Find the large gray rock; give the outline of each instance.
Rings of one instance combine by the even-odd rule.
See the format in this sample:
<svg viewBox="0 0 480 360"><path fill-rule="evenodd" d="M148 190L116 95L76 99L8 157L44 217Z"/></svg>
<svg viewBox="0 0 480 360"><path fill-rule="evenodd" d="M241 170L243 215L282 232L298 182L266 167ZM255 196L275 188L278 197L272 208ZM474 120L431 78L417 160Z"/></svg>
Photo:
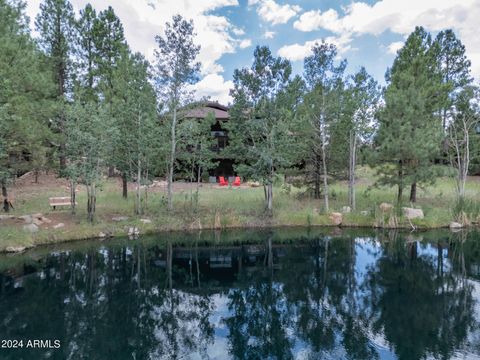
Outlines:
<svg viewBox="0 0 480 360"><path fill-rule="evenodd" d="M12 219L14 218L14 216L8 215L0 215L0 221Z"/></svg>
<svg viewBox="0 0 480 360"><path fill-rule="evenodd" d="M23 230L31 233L35 233L38 232L39 229L38 226L32 223L23 226Z"/></svg>
<svg viewBox="0 0 480 360"><path fill-rule="evenodd" d="M452 229L458 229L463 227L461 223L455 222L451 222L449 226Z"/></svg>
<svg viewBox="0 0 480 360"><path fill-rule="evenodd" d="M329 219L330 219L332 224L337 226L341 225L342 221L343 221L343 217L342 213L336 212L334 212L330 214Z"/></svg>
<svg viewBox="0 0 480 360"><path fill-rule="evenodd" d="M149 219L140 219L140 223L141 222L144 224L149 224L153 222Z"/></svg>
<svg viewBox="0 0 480 360"><path fill-rule="evenodd" d="M23 216L19 216L18 219L24 220L25 223L29 224L33 222L33 216L31 215L21 215Z"/></svg>
<svg viewBox="0 0 480 360"><path fill-rule="evenodd" d="M408 219L422 219L424 218L424 214L422 209L419 209L413 208L404 207L402 208L404 216Z"/></svg>
<svg viewBox="0 0 480 360"><path fill-rule="evenodd" d="M64 223L59 223L53 226L54 229L58 229L63 227L65 226Z"/></svg>
<svg viewBox="0 0 480 360"><path fill-rule="evenodd" d="M119 216L115 217L112 217L112 221L118 222L125 221L126 221L130 218L127 216Z"/></svg>
<svg viewBox="0 0 480 360"><path fill-rule="evenodd" d="M393 208L394 206L392 204L386 203L384 202L379 205L380 210L383 212L390 212Z"/></svg>
<svg viewBox="0 0 480 360"><path fill-rule="evenodd" d="M13 253L17 253L22 252L26 250L26 247L22 246L8 246L10 247L6 247L6 252Z"/></svg>

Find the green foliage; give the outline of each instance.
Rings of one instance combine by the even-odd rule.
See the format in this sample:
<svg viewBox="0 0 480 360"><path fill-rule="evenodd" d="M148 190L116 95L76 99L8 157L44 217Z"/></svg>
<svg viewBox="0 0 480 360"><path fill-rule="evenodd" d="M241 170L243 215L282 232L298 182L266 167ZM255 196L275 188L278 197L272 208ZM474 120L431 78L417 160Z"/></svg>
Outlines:
<svg viewBox="0 0 480 360"><path fill-rule="evenodd" d="M12 175L18 175L33 169L41 169L47 165L49 148L49 142L54 140L48 125L48 120L52 113L53 108L50 99L54 90L51 74L45 65L45 59L36 46L29 33L27 20L24 15L24 5L20 3L13 5L6 1L0 0L0 182L4 188L3 196L7 197L6 189L7 183Z"/></svg>
<svg viewBox="0 0 480 360"><path fill-rule="evenodd" d="M403 189L411 183L413 190L417 183L431 183L435 181L437 175L433 166L433 160L438 157L442 135L441 123L435 114L439 111L446 89L441 80L441 75L438 69L436 55L436 47L432 45L431 37L422 27L417 29L409 36L403 48L399 51L392 68L388 72L386 77L388 84L384 94L385 105L378 113L379 126L375 141L378 155L375 160L380 177L378 183L398 187L398 201L400 201ZM411 198L412 202L416 200L412 191Z"/></svg>
<svg viewBox="0 0 480 360"><path fill-rule="evenodd" d="M295 163L298 155L297 149L299 142L296 135L295 118L295 111L299 102L299 92L302 86L299 79L290 80L291 70L291 65L287 60L273 57L268 47L257 47L254 52L254 61L250 68L237 69L234 73L234 88L231 92L234 102L231 112L231 119L227 125L231 135L229 152L235 156L237 160L236 171L242 176L259 181L268 188L265 192L266 196L266 207L268 211L272 211L271 192L275 173L279 172Z"/></svg>

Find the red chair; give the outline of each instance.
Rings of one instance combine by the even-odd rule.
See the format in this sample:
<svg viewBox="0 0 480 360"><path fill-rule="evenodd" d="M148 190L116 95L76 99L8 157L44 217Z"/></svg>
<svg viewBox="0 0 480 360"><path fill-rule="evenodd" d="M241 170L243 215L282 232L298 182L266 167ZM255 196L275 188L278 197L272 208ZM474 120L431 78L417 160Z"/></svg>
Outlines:
<svg viewBox="0 0 480 360"><path fill-rule="evenodd" d="M232 185L235 186L240 186L241 182L240 179L241 178L237 176L236 178L235 176L235 179Z"/></svg>
<svg viewBox="0 0 480 360"><path fill-rule="evenodd" d="M228 186L228 180L227 182L223 176L220 176L219 179L219 185L222 186Z"/></svg>

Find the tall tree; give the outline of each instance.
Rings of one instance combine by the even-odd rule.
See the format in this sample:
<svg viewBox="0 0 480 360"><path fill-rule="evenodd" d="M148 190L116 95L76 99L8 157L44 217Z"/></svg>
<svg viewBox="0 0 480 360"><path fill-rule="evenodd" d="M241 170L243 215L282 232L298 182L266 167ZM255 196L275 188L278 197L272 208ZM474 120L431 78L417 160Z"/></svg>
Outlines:
<svg viewBox="0 0 480 360"><path fill-rule="evenodd" d="M0 0L0 180L3 209L8 212L11 205L11 201L8 191L9 180L14 176L36 168L45 161L49 144L53 137L48 127L48 120L52 113L51 99L54 89L51 74L45 64L45 59L29 35L28 19L24 15L25 4Z"/></svg>
<svg viewBox="0 0 480 360"><path fill-rule="evenodd" d="M437 58L443 82L449 86L449 90L442 107L442 121L443 129L447 129L449 120L454 116L452 112L456 102L463 88L472 83L473 79L470 73L471 62L466 56L465 51L465 47L452 30L448 29L438 33L435 40L437 47Z"/></svg>
<svg viewBox="0 0 480 360"><path fill-rule="evenodd" d="M374 116L378 105L380 94L380 90L377 83L366 71L363 66L358 72L351 77L347 92L348 94L346 108L348 139L349 148L348 181L348 198L349 204L354 211L356 207L355 184L356 176L357 150L361 143L370 140L373 133Z"/></svg>
<svg viewBox="0 0 480 360"><path fill-rule="evenodd" d="M59 149L60 169L64 170L66 165L64 133L65 129L65 118L64 109L66 97L70 90L72 71L72 65L73 41L75 37L75 22L73 9L71 3L67 0L44 0L40 5L40 12L37 16L35 22L36 28L40 35L39 43L49 58L54 79L57 89L56 93L58 104L58 112L55 126L60 135L59 138Z"/></svg>
<svg viewBox="0 0 480 360"><path fill-rule="evenodd" d="M463 90L456 96L455 103L455 108L453 116L448 126L448 139L449 151L448 151L450 163L456 172L456 188L458 200L462 205L465 198L465 186L471 159L471 134L475 131L474 128L480 121L480 115L479 102L480 98L479 89L473 86L465 86Z"/></svg>
<svg viewBox="0 0 480 360"><path fill-rule="evenodd" d="M179 15L175 15L171 23L167 22L165 28L164 35L155 36L158 47L155 52L156 59L155 70L155 76L156 88L159 100L162 101L171 121L171 127L170 150L167 174L168 184L168 209L173 210L173 188L174 168L176 156L176 143L177 141L176 132L178 112L179 107L185 104L191 98L190 85L198 81L198 73L200 69L200 63L195 61L201 48L194 43L195 32L192 20L188 21L184 19Z"/></svg>
<svg viewBox="0 0 480 360"><path fill-rule="evenodd" d="M344 85L343 76L346 65L346 59L336 65L337 50L335 45L324 43L316 44L312 49L313 54L304 60L304 75L308 90L305 100L307 127L306 147L307 163L307 174L314 185L314 198L320 198L320 185L323 179L323 192L325 211L329 211L328 171L327 166L329 145L331 141L330 135L332 126L340 120L341 101Z"/></svg>
<svg viewBox="0 0 480 360"><path fill-rule="evenodd" d="M76 101L68 107L66 119L66 152L68 160L68 165L66 172L70 178L75 177L72 182L73 186L77 182L85 185L87 192L87 212L88 220L93 223L95 218L97 194L98 186L102 178L102 172L105 166L110 146L111 139L116 137L115 133L116 129L112 124L112 120L105 108L95 102L88 102ZM76 95L83 98L80 94Z"/></svg>
<svg viewBox="0 0 480 360"><path fill-rule="evenodd" d="M239 163L236 167L237 172L242 175L259 181L264 185L265 193L265 207L268 214L272 214L273 206L273 185L275 174L292 164L295 160L296 130L293 124L295 101L299 98L291 95L291 91L297 90L298 86L290 86L291 66L289 60L274 57L268 47L257 47L254 52L254 58L252 67L234 70L234 87L231 91L234 102L228 127L232 136L230 140L230 151L236 155ZM297 80L293 85L299 85Z"/></svg>
<svg viewBox="0 0 480 360"><path fill-rule="evenodd" d="M115 93L113 86L113 73L119 62L123 52L127 47L125 39L123 26L120 20L116 15L113 8L110 6L105 10L101 11L98 15L93 27L94 42L96 50L95 57L97 64L98 83L98 88L108 111L113 118L114 114L113 104ZM113 156L108 160L109 166L109 177L114 175ZM122 173L123 188L126 189L127 178L127 174ZM125 191L123 196L126 197Z"/></svg>
<svg viewBox="0 0 480 360"><path fill-rule="evenodd" d="M80 12L80 17L77 23L78 34L77 39L77 55L79 59L78 69L79 75L79 81L82 86L87 89L84 93L91 99L95 99L96 95L95 88L98 84L98 53L97 46L99 42L97 38L98 36L98 18L95 10L89 3Z"/></svg>
<svg viewBox="0 0 480 360"><path fill-rule="evenodd" d="M438 69L436 55L436 47L432 45L431 37L423 28L417 27L413 33L408 37L403 48L399 51L392 67L386 74L387 86L384 94L385 106L378 112L379 122L379 127L376 139L378 154L377 160L379 177L378 183L384 185L394 185L398 186L397 201L401 202L403 190L410 183L410 202L416 202L417 184L422 183L431 183L435 181L437 174L433 161L438 155L442 134L442 125L437 116L446 90L442 82L441 74Z"/></svg>
<svg viewBox="0 0 480 360"><path fill-rule="evenodd" d="M154 138L158 127L156 123L156 99L154 90L149 82L148 63L140 53L132 54L125 50L113 73L112 84L115 95L113 102L115 125L118 137L114 139L114 165L121 171L125 178L130 179L136 178L135 214L139 214L143 212L140 189L143 184L142 179L147 180L152 156L154 152Z"/></svg>

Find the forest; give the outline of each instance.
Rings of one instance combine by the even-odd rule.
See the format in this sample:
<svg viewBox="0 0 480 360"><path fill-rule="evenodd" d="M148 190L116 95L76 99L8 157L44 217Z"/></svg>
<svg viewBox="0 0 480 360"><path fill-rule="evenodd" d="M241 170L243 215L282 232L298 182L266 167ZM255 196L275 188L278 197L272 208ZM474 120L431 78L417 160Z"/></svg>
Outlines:
<svg viewBox="0 0 480 360"><path fill-rule="evenodd" d="M97 13L90 4L76 14L68 0L44 0L34 24L38 37L32 35L24 3L14 0L0 0L0 178L4 211L9 213L16 204L10 200L10 190L18 177L28 172L37 173L51 172L68 181L73 215L77 212L76 186L84 187L87 222L96 222L97 196L107 178L119 177L123 185L118 191L118 198L129 196L128 183L134 183L134 215L139 216L148 212L147 207L162 207L166 214L179 214L173 184L178 180L196 183L196 189L188 194L189 209L197 209L200 194L199 189L219 155L212 150L211 117L202 122L184 118L187 109L209 99L199 99L193 88L201 77L194 21L175 15L157 36L154 60L150 62L141 54L132 51L125 38L123 27L112 6ZM388 189L394 207L415 206L420 195L419 190L436 184L439 179L448 178L454 181L454 203L444 205L455 209L454 220L463 224L474 222L467 209L480 209L466 194L467 177L480 171L479 89L473 78L465 47L451 29L432 35L419 25L409 35L385 74L385 86L380 85L363 67L347 74L347 59L342 59L334 45L324 42L315 44L303 63L303 73L295 74L289 61L276 55L266 46L256 46L251 66L234 70L230 119L226 124L230 140L222 155L235 159L235 171L242 179L258 183L262 191L262 216L269 218L275 215L277 194L294 192L313 202L321 215L340 210L331 203L338 195L338 183L346 184L346 207L353 213L367 209L358 207L358 172L370 169L374 180L362 196L377 188ZM159 177L167 182L165 196L156 203L147 202L149 184Z"/></svg>

